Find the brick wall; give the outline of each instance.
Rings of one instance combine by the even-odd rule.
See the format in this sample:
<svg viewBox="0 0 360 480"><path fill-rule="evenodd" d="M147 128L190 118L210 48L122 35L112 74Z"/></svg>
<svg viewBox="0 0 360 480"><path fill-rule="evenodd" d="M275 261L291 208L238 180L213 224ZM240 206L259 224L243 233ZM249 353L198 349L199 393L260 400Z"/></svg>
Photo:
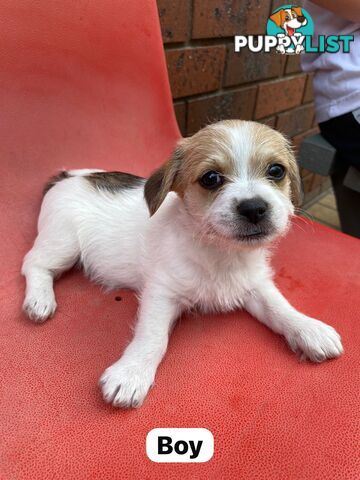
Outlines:
<svg viewBox="0 0 360 480"><path fill-rule="evenodd" d="M287 2L264 0L157 0L167 63L175 110L180 130L184 136L193 134L203 126L213 121L228 118L237 118L257 120L280 130L292 139L296 150L305 137L318 131L314 118L313 99L311 77L301 72L298 56L285 56L274 54L253 53L246 50L240 53L234 53L233 42L233 35L264 34L268 17L274 8ZM328 179L304 170L302 172L306 202L329 186Z"/></svg>

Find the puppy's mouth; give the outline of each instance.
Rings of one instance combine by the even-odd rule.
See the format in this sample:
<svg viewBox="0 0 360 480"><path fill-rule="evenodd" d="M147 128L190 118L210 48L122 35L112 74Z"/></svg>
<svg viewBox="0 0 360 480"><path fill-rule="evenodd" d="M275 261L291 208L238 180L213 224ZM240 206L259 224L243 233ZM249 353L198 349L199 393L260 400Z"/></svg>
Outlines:
<svg viewBox="0 0 360 480"><path fill-rule="evenodd" d="M233 235L237 241L249 243L253 243L265 240L272 236L276 232L273 223L267 218L257 223L254 223L242 221L239 222L234 230Z"/></svg>
<svg viewBox="0 0 360 480"><path fill-rule="evenodd" d="M241 233L236 236L237 239L244 241L249 241L263 239L270 235L269 234L268 232L264 232L260 231L258 232L247 233L245 234Z"/></svg>
<svg viewBox="0 0 360 480"><path fill-rule="evenodd" d="M233 228L227 233L218 229L218 228L212 225L208 225L208 234L212 236L240 244L256 246L254 245L270 242L276 235L276 229L270 222L266 222L266 225L245 225L241 226L234 224L232 226Z"/></svg>
<svg viewBox="0 0 360 480"><path fill-rule="evenodd" d="M267 229L268 230L262 230L258 229L260 230L256 230L248 232L241 232L237 233L235 237L237 241L252 243L258 242L262 240L264 240L271 236L273 232Z"/></svg>

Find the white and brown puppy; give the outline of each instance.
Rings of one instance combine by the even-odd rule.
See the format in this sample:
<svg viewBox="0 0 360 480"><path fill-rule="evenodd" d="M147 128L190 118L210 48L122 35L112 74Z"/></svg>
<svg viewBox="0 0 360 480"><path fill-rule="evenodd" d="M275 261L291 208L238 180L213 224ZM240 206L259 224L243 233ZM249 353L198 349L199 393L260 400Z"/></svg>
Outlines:
<svg viewBox="0 0 360 480"><path fill-rule="evenodd" d="M88 170L77 170L65 172L49 184L42 206L38 226L38 234L33 247L24 259L22 272L26 277L26 294L24 309L33 321L42 322L55 313L56 303L53 288L53 279L80 261L89 277L109 287L129 287L139 292L141 297L134 337L121 358L106 370L100 380L104 399L119 407L140 407L154 381L157 368L166 351L171 327L182 312L195 308L204 311L228 311L242 307L275 332L285 337L292 350L317 363L342 354L341 338L333 328L300 313L291 306L273 283L268 248L274 240L286 232L300 194L297 164L288 143L281 134L259 123L233 120L221 122L208 126L190 138L180 140L171 158L147 180L129 174Z"/></svg>

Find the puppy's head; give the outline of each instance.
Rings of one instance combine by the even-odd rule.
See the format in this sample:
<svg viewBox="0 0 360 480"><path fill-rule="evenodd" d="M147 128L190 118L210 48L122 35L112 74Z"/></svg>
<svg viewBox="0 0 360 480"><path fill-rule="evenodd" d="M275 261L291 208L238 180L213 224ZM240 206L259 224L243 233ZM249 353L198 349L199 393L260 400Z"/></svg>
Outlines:
<svg viewBox="0 0 360 480"><path fill-rule="evenodd" d="M300 7L293 7L291 8L281 9L271 15L270 18L278 27L284 28L285 24L289 28L294 30L301 27L306 25L307 21Z"/></svg>
<svg viewBox="0 0 360 480"><path fill-rule="evenodd" d="M300 180L296 161L287 140L278 132L264 125L253 122L228 120L205 127L192 137L180 140L170 160L147 180L145 187L145 197L152 216L158 209L169 191L175 191L182 200L186 210L201 236L213 240L226 241L231 244L259 246L272 240L286 231L289 223L289 219L294 212L294 205L300 204Z"/></svg>

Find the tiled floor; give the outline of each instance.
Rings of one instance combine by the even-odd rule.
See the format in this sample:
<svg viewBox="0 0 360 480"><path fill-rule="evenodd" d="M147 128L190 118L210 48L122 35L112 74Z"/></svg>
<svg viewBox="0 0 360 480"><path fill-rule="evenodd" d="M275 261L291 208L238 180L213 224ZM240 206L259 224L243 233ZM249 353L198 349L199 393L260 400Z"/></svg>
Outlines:
<svg viewBox="0 0 360 480"><path fill-rule="evenodd" d="M315 221L326 225L337 230L340 230L340 223L336 205L335 197L331 188L326 191L319 197L318 197L312 202L304 208L306 213L304 215L311 219Z"/></svg>

